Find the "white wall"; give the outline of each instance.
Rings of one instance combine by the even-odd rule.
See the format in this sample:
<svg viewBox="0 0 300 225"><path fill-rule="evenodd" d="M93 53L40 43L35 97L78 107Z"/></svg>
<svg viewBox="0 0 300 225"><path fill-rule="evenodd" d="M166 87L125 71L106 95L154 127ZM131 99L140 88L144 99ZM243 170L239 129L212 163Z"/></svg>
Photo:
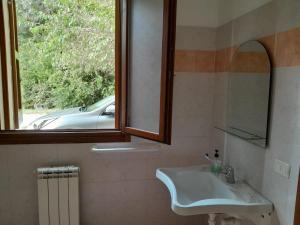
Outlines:
<svg viewBox="0 0 300 225"><path fill-rule="evenodd" d="M252 11L253 10L260 7L265 4L272 1L273 0L218 0L218 26L222 25L245 14Z"/></svg>
<svg viewBox="0 0 300 225"><path fill-rule="evenodd" d="M177 24L180 26L188 26L209 27L213 27L215 28L226 23L243 15L273 0L178 0L177 19Z"/></svg>
<svg viewBox="0 0 300 225"><path fill-rule="evenodd" d="M216 27L218 24L217 11L218 13L218 0L178 0L177 3L178 4L177 11L177 24L180 26L188 26L209 27Z"/></svg>

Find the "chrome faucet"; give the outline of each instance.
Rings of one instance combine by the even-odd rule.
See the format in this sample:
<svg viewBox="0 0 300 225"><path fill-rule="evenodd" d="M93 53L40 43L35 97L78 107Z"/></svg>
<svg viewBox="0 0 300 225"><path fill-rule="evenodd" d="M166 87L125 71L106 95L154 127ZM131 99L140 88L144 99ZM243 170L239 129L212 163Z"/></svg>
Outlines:
<svg viewBox="0 0 300 225"><path fill-rule="evenodd" d="M234 172L234 168L232 166L228 165L227 165L225 166L224 166L222 171L221 173L225 175L226 182L230 184L234 184L235 182Z"/></svg>
<svg viewBox="0 0 300 225"><path fill-rule="evenodd" d="M225 178L227 183L232 184L236 183L235 182L234 169L233 167L229 165L224 165L226 166L221 166L222 170L218 173L224 174ZM214 160L211 158L210 158L208 153L207 152L204 156L210 163L214 164ZM218 154L217 150L216 149L216 154Z"/></svg>

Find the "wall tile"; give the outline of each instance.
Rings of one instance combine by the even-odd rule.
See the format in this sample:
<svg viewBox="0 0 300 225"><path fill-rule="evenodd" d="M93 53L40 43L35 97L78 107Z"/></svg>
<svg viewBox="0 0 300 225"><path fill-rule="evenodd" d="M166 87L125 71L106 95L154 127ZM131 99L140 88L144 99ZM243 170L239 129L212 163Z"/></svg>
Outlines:
<svg viewBox="0 0 300 225"><path fill-rule="evenodd" d="M7 224L9 223L10 211L10 207L9 188L8 169L8 165L7 156L6 152L2 151L0 151L0 179L1 177L0 186L0 200L1 198L0 205L0 215L1 221L0 219L0 224Z"/></svg>
<svg viewBox="0 0 300 225"><path fill-rule="evenodd" d="M279 67L284 67L299 66L300 64L300 28L296 28L285 32L281 32L277 34L276 35L276 39L277 43L276 48L276 66Z"/></svg>
<svg viewBox="0 0 300 225"><path fill-rule="evenodd" d="M217 28L216 35L216 50L220 50L229 47L227 46L231 46L233 42L232 37L233 39L233 23L231 22L229 22Z"/></svg>
<svg viewBox="0 0 300 225"><path fill-rule="evenodd" d="M274 34L276 30L274 24L276 24L277 18L276 12L276 8L274 2L270 2L255 10L244 15L233 21L233 28L232 45L238 45L249 40L258 39L258 38L268 36Z"/></svg>
<svg viewBox="0 0 300 225"><path fill-rule="evenodd" d="M284 0L286 1L278 0L273 0L276 6L276 18L277 16L276 25L276 31L279 32L285 31L290 29L295 28L300 26L300 15L299 10L300 6L300 2L296 0Z"/></svg>
<svg viewBox="0 0 300 225"><path fill-rule="evenodd" d="M181 50L215 50L216 44L216 28L202 27L179 26L178 26L177 25L176 32L176 49Z"/></svg>

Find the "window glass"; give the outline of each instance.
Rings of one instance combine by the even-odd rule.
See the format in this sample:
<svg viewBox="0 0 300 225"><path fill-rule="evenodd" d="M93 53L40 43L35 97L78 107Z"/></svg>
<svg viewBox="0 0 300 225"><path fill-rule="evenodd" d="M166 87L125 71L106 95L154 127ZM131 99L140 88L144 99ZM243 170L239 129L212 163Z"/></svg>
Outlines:
<svg viewBox="0 0 300 225"><path fill-rule="evenodd" d="M129 34L129 73L129 100L128 111L130 112L129 117L129 126L134 127L141 130L145 130L159 134L160 108L161 82L162 54L163 21L163 16L164 0L154 0L150 1L146 0L132 0L130 5Z"/></svg>
<svg viewBox="0 0 300 225"><path fill-rule="evenodd" d="M18 28L18 35L19 51L18 56L20 63L20 79L22 103L22 115L19 122L21 129L98 129L115 128L114 118L107 121L106 117L101 117L99 113L104 110L110 104L114 103L115 79L115 0L86 0L82 1L66 0L16 0L16 13Z"/></svg>

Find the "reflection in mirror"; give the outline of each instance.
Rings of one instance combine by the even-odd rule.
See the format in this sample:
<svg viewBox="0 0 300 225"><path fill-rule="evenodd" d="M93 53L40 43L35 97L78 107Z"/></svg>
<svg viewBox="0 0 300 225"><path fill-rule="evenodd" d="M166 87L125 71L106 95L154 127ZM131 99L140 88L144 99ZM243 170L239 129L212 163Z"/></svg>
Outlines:
<svg viewBox="0 0 300 225"><path fill-rule="evenodd" d="M228 75L227 91L226 118L225 127L218 127L231 134L239 137L252 143L265 148L267 144L267 135L269 103L269 99L271 76L271 66L267 52L263 45L256 41L250 41L240 46L237 50L232 61Z"/></svg>

